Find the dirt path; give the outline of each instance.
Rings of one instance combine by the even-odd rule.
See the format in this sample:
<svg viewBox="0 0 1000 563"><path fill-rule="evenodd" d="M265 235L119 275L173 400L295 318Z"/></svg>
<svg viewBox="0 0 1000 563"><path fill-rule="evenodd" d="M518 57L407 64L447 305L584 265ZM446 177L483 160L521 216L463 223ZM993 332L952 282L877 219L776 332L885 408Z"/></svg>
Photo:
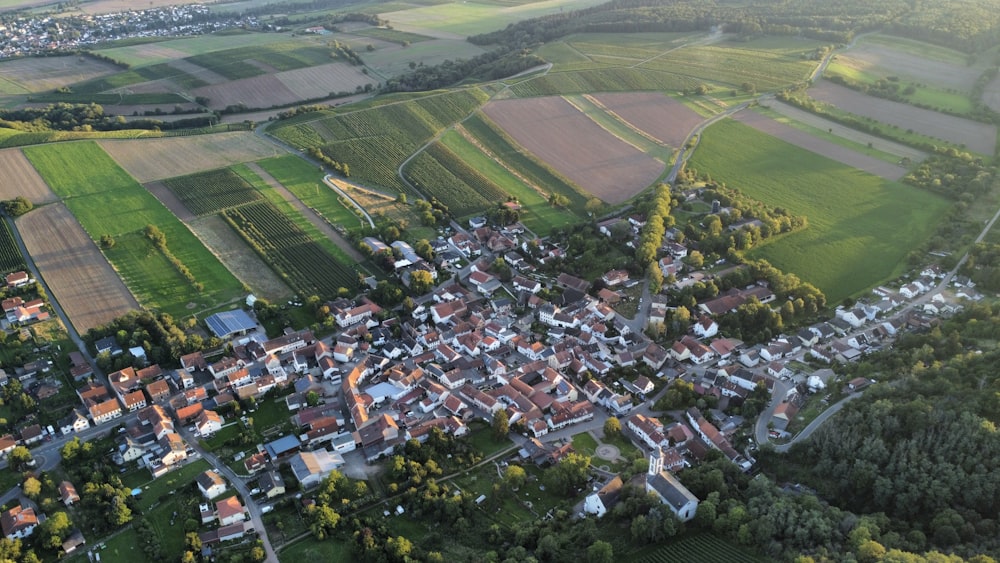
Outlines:
<svg viewBox="0 0 1000 563"><path fill-rule="evenodd" d="M307 206L285 187L256 163L249 163L245 165L269 185L318 229L353 259L359 262L364 261L364 257L341 235L321 217Z"/></svg>

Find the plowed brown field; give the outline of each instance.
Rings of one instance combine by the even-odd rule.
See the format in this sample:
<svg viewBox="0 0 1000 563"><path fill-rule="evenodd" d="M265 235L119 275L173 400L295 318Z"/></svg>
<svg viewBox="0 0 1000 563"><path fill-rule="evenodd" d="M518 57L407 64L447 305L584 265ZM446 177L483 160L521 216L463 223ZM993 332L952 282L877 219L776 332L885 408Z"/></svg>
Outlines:
<svg viewBox="0 0 1000 563"><path fill-rule="evenodd" d="M140 307L122 281L75 218L62 203L54 203L35 210L19 218L16 224L30 253L49 287L77 330L81 333Z"/></svg>
<svg viewBox="0 0 1000 563"><path fill-rule="evenodd" d="M100 144L125 170L142 183L209 170L278 155L280 151L266 141L262 140L250 132L234 132L221 134L168 138L127 140L101 140Z"/></svg>
<svg viewBox="0 0 1000 563"><path fill-rule="evenodd" d="M344 63L335 62L313 67L275 73L197 88L192 93L197 96L203 96L209 99L209 108L218 109L242 103L251 108L267 108L295 103L304 100L324 98L335 92L354 92L356 87L377 82L356 68Z"/></svg>
<svg viewBox="0 0 1000 563"><path fill-rule="evenodd" d="M915 79L928 84L942 85L965 91L971 89L982 70L978 68L959 65L893 49L878 44L862 43L837 56L838 62L852 67L866 70L876 68L883 74Z"/></svg>
<svg viewBox="0 0 1000 563"><path fill-rule="evenodd" d="M956 144L963 144L972 151L988 155L993 155L996 143L996 126L927 110L906 104L869 96L824 80L808 90L809 94L817 100L831 104L847 112L870 118L885 124L894 125L903 130L909 129L927 136L944 140Z"/></svg>
<svg viewBox="0 0 1000 563"><path fill-rule="evenodd" d="M683 144L687 136L703 119L702 117L679 102L662 94L655 92L635 92L633 93L614 93L596 94L591 96L607 109L630 124L671 147L678 148Z"/></svg>
<svg viewBox="0 0 1000 563"><path fill-rule="evenodd" d="M521 145L582 188L605 201L614 204L627 200L652 184L664 170L661 163L614 136L583 114L561 97L543 97L539 98L502 100L489 103L484 109L485 113Z"/></svg>
<svg viewBox="0 0 1000 563"><path fill-rule="evenodd" d="M36 204L51 202L58 199L27 159L19 149L5 149L0 151L0 168L3 172L3 181L0 181L0 200L12 199L18 196L23 196Z"/></svg>
<svg viewBox="0 0 1000 563"><path fill-rule="evenodd" d="M118 72L119 68L109 63L98 61L89 57L72 56L62 57L31 57L6 61L0 64L0 77L16 84L31 93L53 90L63 86Z"/></svg>

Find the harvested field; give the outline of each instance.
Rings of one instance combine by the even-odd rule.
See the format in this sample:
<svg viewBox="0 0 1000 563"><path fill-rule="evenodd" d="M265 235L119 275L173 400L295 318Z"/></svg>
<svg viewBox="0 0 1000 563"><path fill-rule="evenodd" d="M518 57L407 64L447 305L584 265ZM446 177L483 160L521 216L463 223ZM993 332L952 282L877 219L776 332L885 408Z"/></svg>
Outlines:
<svg viewBox="0 0 1000 563"><path fill-rule="evenodd" d="M635 92L633 93L613 93L597 94L592 96L606 109L632 125L671 147L678 148L684 143L688 134L704 119L680 102L656 92Z"/></svg>
<svg viewBox="0 0 1000 563"><path fill-rule="evenodd" d="M838 62L862 70L877 68L889 75L912 78L925 83L968 91L973 85L981 72L980 68L954 64L953 62L940 61L894 49L879 44L861 43L845 53L836 55Z"/></svg>
<svg viewBox="0 0 1000 563"><path fill-rule="evenodd" d="M58 197L54 194L35 169L19 149L5 149L0 151L0 170L4 170L4 181L0 183L0 200L12 199L18 196L23 196L36 204L58 201Z"/></svg>
<svg viewBox="0 0 1000 563"><path fill-rule="evenodd" d="M359 86L363 87L367 84L376 84L376 80L362 73L358 67L354 67L345 63L337 62L318 66L282 72L276 75L283 85L289 89L300 100L313 99L326 96L330 93L343 91L352 92Z"/></svg>
<svg viewBox="0 0 1000 563"><path fill-rule="evenodd" d="M855 130L782 102L775 100L767 101L766 107L784 116L814 128L830 131L834 135L857 143L866 145L870 143L882 151L896 156L900 158L908 158L915 162L920 161L927 157L925 153L914 148Z"/></svg>
<svg viewBox="0 0 1000 563"><path fill-rule="evenodd" d="M258 296L275 301L286 299L294 294L274 272L219 215L212 215L185 222L191 230L237 279L248 286Z"/></svg>
<svg viewBox="0 0 1000 563"><path fill-rule="evenodd" d="M219 168L235 164L279 155L280 151L266 141L260 139L250 132L235 132L220 134L169 138L130 140L104 140L99 143L125 170L142 183Z"/></svg>
<svg viewBox="0 0 1000 563"><path fill-rule="evenodd" d="M983 94L983 102L989 107L995 111L1000 111L1000 75L988 84Z"/></svg>
<svg viewBox="0 0 1000 563"><path fill-rule="evenodd" d="M121 70L112 64L81 56L67 56L65 57L45 57L17 59L0 63L0 80L6 80L22 88L25 94L52 90L75 83L112 74Z"/></svg>
<svg viewBox="0 0 1000 563"><path fill-rule="evenodd" d="M195 77L211 85L227 82L227 78L209 69L207 69L183 59L177 59L166 63L171 67L185 73Z"/></svg>
<svg viewBox="0 0 1000 563"><path fill-rule="evenodd" d="M963 144L970 150L981 154L994 155L997 130L995 126L919 108L901 103L865 95L845 87L821 80L817 86L810 88L808 92L814 99L831 104L845 111L906 130L911 129L918 133L959 145Z"/></svg>
<svg viewBox="0 0 1000 563"><path fill-rule="evenodd" d="M81 333L107 322L125 313L139 308L138 303L76 219L62 203L55 203L38 209L18 219L16 223L28 249L45 280L76 329Z"/></svg>
<svg viewBox="0 0 1000 563"><path fill-rule="evenodd" d="M855 168L859 169L888 180L897 180L906 174L907 169L854 151L781 123L768 117L752 111L742 111L733 115L734 119L763 132L799 147Z"/></svg>
<svg viewBox="0 0 1000 563"><path fill-rule="evenodd" d="M645 189L657 179L663 171L663 164L612 135L560 97L520 99L494 101L484 107L484 112L520 144L585 190L605 201L614 204L623 202Z"/></svg>
<svg viewBox="0 0 1000 563"><path fill-rule="evenodd" d="M330 63L321 66L305 68L236 80L222 84L201 87L192 91L193 95L209 98L209 108L218 109L242 103L251 108L265 108L290 104L304 100L325 98L336 92L354 92L358 86L378 82L365 75L355 68L343 63Z"/></svg>
<svg viewBox="0 0 1000 563"><path fill-rule="evenodd" d="M208 108L219 110L231 105L244 104L249 108L266 108L276 105L282 105L301 100L274 75L270 74L230 81L226 83L198 88L192 91L192 95L208 98Z"/></svg>

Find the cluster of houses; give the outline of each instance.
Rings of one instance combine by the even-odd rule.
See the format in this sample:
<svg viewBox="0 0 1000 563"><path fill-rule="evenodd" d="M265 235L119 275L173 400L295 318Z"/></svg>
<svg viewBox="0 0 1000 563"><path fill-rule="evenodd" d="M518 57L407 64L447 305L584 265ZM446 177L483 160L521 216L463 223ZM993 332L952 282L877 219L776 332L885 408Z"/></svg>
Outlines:
<svg viewBox="0 0 1000 563"><path fill-rule="evenodd" d="M226 494L229 489L225 479L214 470L207 470L196 477L195 481L199 491L206 501L199 505L200 520L202 525L218 525L213 529L199 534L203 546L213 546L222 542L237 540L247 534L256 531L250 519L248 509L242 503L239 497L234 495L223 498L218 498Z"/></svg>
<svg viewBox="0 0 1000 563"><path fill-rule="evenodd" d="M21 540L32 536L38 526L46 520L45 515L36 511L33 507L19 504L0 513L0 530L7 539L14 540ZM62 552L67 555L72 553L87 543L80 529L73 529L61 544ZM81 500L73 484L68 481L62 481L58 486L60 501L67 507Z"/></svg>

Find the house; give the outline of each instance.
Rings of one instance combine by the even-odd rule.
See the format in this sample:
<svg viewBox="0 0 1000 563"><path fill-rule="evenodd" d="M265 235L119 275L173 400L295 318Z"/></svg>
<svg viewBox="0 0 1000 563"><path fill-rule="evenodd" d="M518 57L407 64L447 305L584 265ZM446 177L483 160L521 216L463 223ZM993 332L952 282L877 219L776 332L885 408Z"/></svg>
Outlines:
<svg viewBox="0 0 1000 563"><path fill-rule="evenodd" d="M215 513L221 527L226 526L241 522L247 519L248 513L247 508L243 506L238 497L234 496L222 500L216 503L216 509Z"/></svg>
<svg viewBox="0 0 1000 563"><path fill-rule="evenodd" d="M270 499L285 493L286 489L284 482L280 474L275 471L270 471L263 474L258 480L257 487L265 497Z"/></svg>
<svg viewBox="0 0 1000 563"><path fill-rule="evenodd" d="M607 272L602 276L602 280L607 286L612 287L619 285L628 281L629 279L629 274L626 270L620 269L615 269Z"/></svg>
<svg viewBox="0 0 1000 563"><path fill-rule="evenodd" d="M207 369L207 363L201 351L197 351L180 357L180 362L182 367L186 372L203 371Z"/></svg>
<svg viewBox="0 0 1000 563"><path fill-rule="evenodd" d="M79 501L80 497L72 483L68 481L62 481L58 487L61 502L63 502L65 506L70 506Z"/></svg>
<svg viewBox="0 0 1000 563"><path fill-rule="evenodd" d="M700 338L711 338L717 334L719 328L717 323L711 318L703 314L693 327L693 331L696 336Z"/></svg>
<svg viewBox="0 0 1000 563"><path fill-rule="evenodd" d="M5 279L6 281L7 288L17 288L26 286L30 281L30 276L25 271L19 271L7 275Z"/></svg>
<svg viewBox="0 0 1000 563"><path fill-rule="evenodd" d="M617 475L600 489L587 497L584 503L584 512L595 515L599 518L611 510L618 501L620 497L623 486L623 482L620 476Z"/></svg>
<svg viewBox="0 0 1000 563"><path fill-rule="evenodd" d="M0 527L5 537L12 540L17 539L23 539L31 536L39 521L33 508L24 508L18 505L0 514Z"/></svg>
<svg viewBox="0 0 1000 563"><path fill-rule="evenodd" d="M691 521L695 516L699 499L695 496L669 472L663 470L663 455L650 455L649 469L646 476L646 491L655 494L663 504L667 506L675 516L683 522Z"/></svg>
<svg viewBox="0 0 1000 563"><path fill-rule="evenodd" d="M532 294L538 293L541 289L541 285L539 282L520 275L518 275L513 278L512 283L515 293L523 291L526 291Z"/></svg>
<svg viewBox="0 0 1000 563"><path fill-rule="evenodd" d="M208 499L214 498L224 493L227 489L227 485L224 479L214 470L207 470L197 476L196 481L201 494Z"/></svg>
<svg viewBox="0 0 1000 563"><path fill-rule="evenodd" d="M210 410L204 410L196 417L195 426L199 435L204 436L211 435L221 430L223 421L220 415L214 411Z"/></svg>
<svg viewBox="0 0 1000 563"><path fill-rule="evenodd" d="M17 445L17 441L9 434L0 436L0 456L6 457Z"/></svg>
<svg viewBox="0 0 1000 563"><path fill-rule="evenodd" d="M71 411L68 415L59 421L59 428L63 435L67 435L76 432L80 432L90 427L90 422L85 413L77 408Z"/></svg>
<svg viewBox="0 0 1000 563"><path fill-rule="evenodd" d="M79 529L76 529L68 536L66 540L62 542L61 546L64 553L68 555L87 543L82 533Z"/></svg>
<svg viewBox="0 0 1000 563"><path fill-rule="evenodd" d="M318 484L332 472L345 464L342 455L324 449L310 452L300 452L288 460L293 474L303 488L307 488Z"/></svg>

